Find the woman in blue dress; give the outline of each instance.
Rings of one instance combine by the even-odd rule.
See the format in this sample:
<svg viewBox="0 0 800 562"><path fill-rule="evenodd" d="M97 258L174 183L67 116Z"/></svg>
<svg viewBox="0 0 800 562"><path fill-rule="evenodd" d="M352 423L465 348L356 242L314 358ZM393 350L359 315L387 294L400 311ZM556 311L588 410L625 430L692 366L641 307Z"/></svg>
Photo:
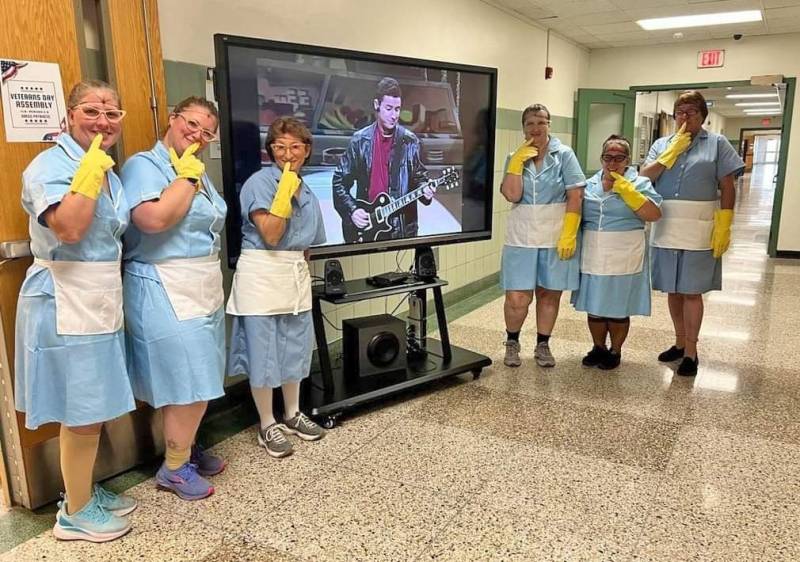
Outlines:
<svg viewBox="0 0 800 562"><path fill-rule="evenodd" d="M121 237L129 221L129 210L120 181L113 171L114 161L105 152L118 141L125 112L120 109L119 95L107 84L96 80L75 84L68 97L69 133L60 134L55 145L36 156L23 173L22 206L28 214L33 264L29 269L19 295L16 323L15 391L17 409L25 413L25 424L30 430L50 422L60 423L60 463L66 494L60 503L53 534L61 540L111 541L131 530L127 516L137 505L131 498L115 495L92 483L92 474L103 424L136 408L126 371L120 262L122 251Z"/></svg>
<svg viewBox="0 0 800 562"><path fill-rule="evenodd" d="M221 231L225 222L226 204L217 192L196 155L217 137L218 116L215 106L204 98L190 97L177 104L169 117L169 125L163 138L149 151L137 153L126 162L121 174L131 213L131 225L125 235L124 274L124 300L127 329L128 370L136 398L162 410L166 457L156 476L157 485L187 500L203 499L213 493L214 488L206 478L222 471L226 465L222 460L205 452L193 443L208 401L224 395L225 345L224 300L219 256Z"/></svg>
<svg viewBox="0 0 800 562"><path fill-rule="evenodd" d="M686 376L695 376L698 368L697 344L703 316L703 293L721 289L722 256L729 246L735 196L735 178L744 169L744 163L725 137L704 129L703 124L708 114L706 102L700 92L692 91L679 95L674 104L674 118L679 129L676 134L658 139L651 148L641 174L649 178L663 198L662 208L663 218L654 226L651 239L653 288L668 293L668 305L675 332L675 344L658 356L659 362L681 361L676 374Z"/></svg>
<svg viewBox="0 0 800 562"><path fill-rule="evenodd" d="M501 284L505 292L504 313L507 335L504 364L513 367L521 365L519 336L535 293L536 304L537 344L533 356L540 367L553 367L556 363L549 346L549 341L559 310L561 291L578 289L579 277L579 262L576 250L585 177L572 150L550 135L550 113L544 105L536 104L525 109L521 118L526 140L508 160L500 192L513 205L508 217L506 237L502 255Z"/></svg>
<svg viewBox="0 0 800 562"><path fill-rule="evenodd" d="M615 369L620 365L622 347L628 334L631 315L650 316L650 281L645 223L658 220L661 215L659 207L662 198L653 190L650 180L637 174L635 168L629 167L631 150L629 140L613 134L603 144L601 155L602 169L587 181L583 203L582 227L581 271L580 288L572 293L571 301L577 310L587 312L589 329L595 346L582 360L582 364L606 370ZM610 348L606 345L610 338Z"/></svg>
<svg viewBox="0 0 800 562"><path fill-rule="evenodd" d="M258 441L274 459L293 453L293 445L285 438L288 433L310 441L322 438L325 431L299 410L300 382L309 375L313 346L313 327L311 313L311 284L307 260L310 246L324 243L326 239L319 201L298 174L311 154L312 135L304 125L294 118L278 118L270 126L264 146L274 164L255 173L243 185L240 194L242 225L242 251L238 261L227 312L234 316L230 347L229 374L245 374L249 377L252 394L260 416ZM276 421L272 405L273 389L282 388L284 407L283 424Z"/></svg>

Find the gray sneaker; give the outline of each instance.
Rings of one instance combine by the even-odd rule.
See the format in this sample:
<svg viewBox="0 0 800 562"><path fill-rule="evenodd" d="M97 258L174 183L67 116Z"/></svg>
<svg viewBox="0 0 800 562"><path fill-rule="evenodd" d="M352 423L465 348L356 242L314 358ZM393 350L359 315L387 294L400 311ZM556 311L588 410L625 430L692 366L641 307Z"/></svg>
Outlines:
<svg viewBox="0 0 800 562"><path fill-rule="evenodd" d="M506 347L504 359L504 365L511 367L517 367L521 365L521 360L519 355L521 347L518 341L508 340L504 342L504 346Z"/></svg>
<svg viewBox="0 0 800 562"><path fill-rule="evenodd" d="M547 342L541 342L535 347L534 356L536 363L541 367L554 367L556 363Z"/></svg>
<svg viewBox="0 0 800 562"><path fill-rule="evenodd" d="M258 431L258 441L260 445L264 447L269 455L275 458L281 458L289 455L293 453L293 445L286 438L284 433L285 429L281 424L274 423L266 428L260 428Z"/></svg>
<svg viewBox="0 0 800 562"><path fill-rule="evenodd" d="M284 431L290 434L296 435L306 441L313 441L318 440L325 436L326 431L314 422L304 414L300 412L293 418L284 421Z"/></svg>

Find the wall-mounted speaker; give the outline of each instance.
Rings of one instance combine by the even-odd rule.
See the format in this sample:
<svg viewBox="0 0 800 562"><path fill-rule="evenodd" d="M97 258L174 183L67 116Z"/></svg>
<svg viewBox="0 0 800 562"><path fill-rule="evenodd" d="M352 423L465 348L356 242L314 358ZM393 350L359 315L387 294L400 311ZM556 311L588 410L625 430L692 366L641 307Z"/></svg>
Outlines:
<svg viewBox="0 0 800 562"><path fill-rule="evenodd" d="M340 296L346 294L344 273L341 264L338 260L333 259L325 261L324 278L324 291L327 296Z"/></svg>
<svg viewBox="0 0 800 562"><path fill-rule="evenodd" d="M415 272L416 276L422 279L433 279L437 275L435 258L432 249L429 247L418 247L415 252Z"/></svg>
<svg viewBox="0 0 800 562"><path fill-rule="evenodd" d="M405 371L407 346L406 325L405 321L388 314L342 320L343 337L343 366L345 375L349 377L365 377L380 374L396 373Z"/></svg>

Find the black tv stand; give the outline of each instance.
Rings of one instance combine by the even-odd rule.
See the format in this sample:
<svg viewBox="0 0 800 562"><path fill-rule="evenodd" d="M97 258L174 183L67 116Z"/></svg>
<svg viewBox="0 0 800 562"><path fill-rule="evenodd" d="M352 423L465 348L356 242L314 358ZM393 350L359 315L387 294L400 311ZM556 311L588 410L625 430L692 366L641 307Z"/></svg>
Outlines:
<svg viewBox="0 0 800 562"><path fill-rule="evenodd" d="M450 344L449 335L441 289L448 282L438 278L422 280L409 275L405 283L384 287L377 287L370 284L364 279L346 281L346 294L337 296L325 295L323 287L313 287L312 292L312 311L319 369L313 370L303 387L305 403L309 413L320 421L326 428L332 428L341 413L351 408L442 378L467 372L478 378L483 368L491 365L491 358ZM440 339L429 338L426 333L419 334L420 345L424 352L410 355L405 371L362 378L346 375L341 366L334 367L331 361L321 307L322 300L333 304L342 304L406 293L413 293L421 307L421 316L426 317L427 290L432 291Z"/></svg>

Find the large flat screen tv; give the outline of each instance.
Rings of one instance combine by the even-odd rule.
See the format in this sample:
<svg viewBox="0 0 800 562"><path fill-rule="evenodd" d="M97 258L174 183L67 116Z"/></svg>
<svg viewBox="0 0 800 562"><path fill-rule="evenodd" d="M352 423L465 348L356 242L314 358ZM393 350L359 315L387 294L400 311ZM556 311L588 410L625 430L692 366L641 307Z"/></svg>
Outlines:
<svg viewBox="0 0 800 562"><path fill-rule="evenodd" d="M277 117L292 116L306 123L313 136L312 155L300 174L319 199L323 211L327 242L312 249L312 257L325 257L480 240L491 238L493 167L497 69L463 65L217 34L215 38L217 99L220 105L224 193L229 206L227 233L229 259L232 266L240 252L240 218L239 192L246 179L263 167L272 165L263 143L270 125Z"/></svg>

